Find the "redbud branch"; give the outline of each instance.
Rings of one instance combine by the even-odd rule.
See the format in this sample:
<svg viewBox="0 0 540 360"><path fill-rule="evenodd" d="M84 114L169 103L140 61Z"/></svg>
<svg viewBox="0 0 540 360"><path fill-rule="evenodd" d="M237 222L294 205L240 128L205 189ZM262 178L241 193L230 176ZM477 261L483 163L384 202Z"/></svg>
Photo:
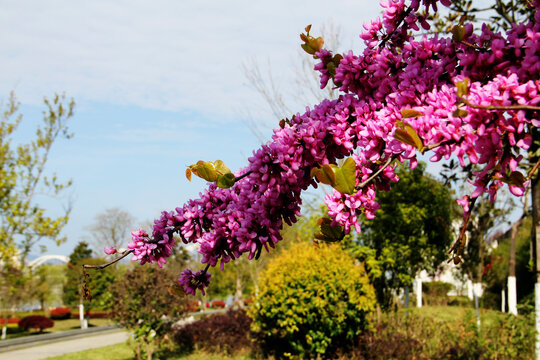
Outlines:
<svg viewBox="0 0 540 360"><path fill-rule="evenodd" d="M528 179L530 180L534 174L537 170L540 165L540 157L534 166L529 172L527 178Z"/></svg>
<svg viewBox="0 0 540 360"><path fill-rule="evenodd" d="M245 173L237 177L235 177L234 181L236 182L248 176L252 173L252 170L250 170Z"/></svg>
<svg viewBox="0 0 540 360"><path fill-rule="evenodd" d="M468 42L462 40L461 42L460 40L460 43L478 50L480 49L484 50L486 50L482 48L475 44L472 44Z"/></svg>
<svg viewBox="0 0 540 360"><path fill-rule="evenodd" d="M540 111L540 106L522 105L509 105L505 106L489 105L483 106L485 105L479 105L471 104L467 99L463 98L461 99L470 107L475 109L496 110L525 110Z"/></svg>
<svg viewBox="0 0 540 360"><path fill-rule="evenodd" d="M99 265L94 265L84 264L82 265L84 269L102 269L107 267L119 261L127 256L133 252L133 250L125 250L120 257L117 258L108 263L103 264Z"/></svg>
<svg viewBox="0 0 540 360"><path fill-rule="evenodd" d="M202 273L202 274L206 274L209 268L210 268L210 264L207 264L205 268Z"/></svg>
<svg viewBox="0 0 540 360"><path fill-rule="evenodd" d="M400 27L402 23L409 14L411 13L412 9L411 7L408 7L404 12L403 11L399 20L396 25L396 30ZM388 34L385 34L383 37L380 44L379 43L379 48L382 48L391 37L392 36L394 32Z"/></svg>
<svg viewBox="0 0 540 360"><path fill-rule="evenodd" d="M460 231L459 237L448 252L448 254L449 254L456 251L457 250L459 245L464 241L464 238L469 220L477 198L474 198L469 200L469 210L466 214L463 224ZM457 254L458 256L461 254Z"/></svg>
<svg viewBox="0 0 540 360"><path fill-rule="evenodd" d="M397 158L397 156L393 155L392 156L388 158L385 164L374 173L374 174L364 181L357 186L356 187L357 190L361 189L371 182L374 179L386 168L388 167L395 158Z"/></svg>

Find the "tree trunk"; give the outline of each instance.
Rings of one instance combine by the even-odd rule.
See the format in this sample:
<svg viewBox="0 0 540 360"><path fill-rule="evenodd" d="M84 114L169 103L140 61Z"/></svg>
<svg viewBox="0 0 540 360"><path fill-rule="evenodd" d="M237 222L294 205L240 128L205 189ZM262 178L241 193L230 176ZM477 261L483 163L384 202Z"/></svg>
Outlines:
<svg viewBox="0 0 540 360"><path fill-rule="evenodd" d="M419 275L417 275L416 280L416 288L417 306L419 308L421 308L423 304L422 299L422 281Z"/></svg>
<svg viewBox="0 0 540 360"><path fill-rule="evenodd" d="M480 331L481 325L481 321L479 313L479 308L478 291L480 286L481 288L481 283L473 283L473 293L475 305L476 312L477 322L478 331Z"/></svg>
<svg viewBox="0 0 540 360"><path fill-rule="evenodd" d="M406 315L408 318L409 312L409 286L405 286L405 299Z"/></svg>
<svg viewBox="0 0 540 360"><path fill-rule="evenodd" d="M501 312L506 312L506 305L505 300L506 302L506 296L504 288L501 293Z"/></svg>
<svg viewBox="0 0 540 360"><path fill-rule="evenodd" d="M146 345L147 359L148 360L152 360L153 351L152 351L150 342L146 342L145 345Z"/></svg>
<svg viewBox="0 0 540 360"><path fill-rule="evenodd" d="M136 354L137 360L142 360L141 357L141 345L140 341L137 341L136 350Z"/></svg>
<svg viewBox="0 0 540 360"><path fill-rule="evenodd" d="M236 290L235 294L236 302L242 306L243 308L243 295L242 282L241 275L238 271L237 273L236 280Z"/></svg>
<svg viewBox="0 0 540 360"><path fill-rule="evenodd" d="M87 323L85 322L84 311L84 306L82 300L81 301L79 305L79 317L81 329L86 329L87 327Z"/></svg>
<svg viewBox="0 0 540 360"><path fill-rule="evenodd" d="M8 315L5 317L4 318L4 323L2 328L2 332L1 339L2 340L6 339L7 335L7 327L9 319L12 316Z"/></svg>
<svg viewBox="0 0 540 360"><path fill-rule="evenodd" d="M517 307L517 297L516 272L516 260L515 256L516 250L516 244L519 227L522 223L524 214L520 220L516 222L512 225L511 234L510 245L509 264L508 289L508 312L511 314L516 315L518 314Z"/></svg>

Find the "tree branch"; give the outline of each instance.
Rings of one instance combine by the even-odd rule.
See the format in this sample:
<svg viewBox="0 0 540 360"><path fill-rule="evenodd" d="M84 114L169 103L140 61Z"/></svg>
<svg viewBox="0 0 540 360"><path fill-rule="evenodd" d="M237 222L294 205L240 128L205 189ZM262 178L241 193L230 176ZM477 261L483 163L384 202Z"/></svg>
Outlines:
<svg viewBox="0 0 540 360"><path fill-rule="evenodd" d="M530 180L534 174L537 170L540 165L540 157L534 166L529 172L527 178L528 179Z"/></svg>
<svg viewBox="0 0 540 360"><path fill-rule="evenodd" d="M525 110L540 111L540 106L522 105L512 105L504 106L488 105L490 106L477 105L471 104L467 99L463 99L468 106L475 109L497 110Z"/></svg>
<svg viewBox="0 0 540 360"><path fill-rule="evenodd" d="M466 242L465 235L472 211L476 202L477 198L469 199L469 210L466 214L463 224L460 231L459 237L448 252L448 254L455 252L454 258L455 259L457 255L458 259L462 252ZM457 264L462 260L458 260ZM455 264L457 262L454 259Z"/></svg>
<svg viewBox="0 0 540 360"><path fill-rule="evenodd" d="M125 250L120 257L117 258L108 263L103 264L99 265L94 265L84 264L82 265L83 269L102 269L107 267L119 261L127 256L132 253L133 253L133 250Z"/></svg>
<svg viewBox="0 0 540 360"><path fill-rule="evenodd" d="M374 174L364 181L354 188L358 190L362 189L364 187L368 184L380 174L386 168L387 168L396 157L395 155L391 155L387 160L385 164L374 173Z"/></svg>
<svg viewBox="0 0 540 360"><path fill-rule="evenodd" d="M250 175L253 172L250 170L245 173L237 177L235 177L234 181L236 182Z"/></svg>

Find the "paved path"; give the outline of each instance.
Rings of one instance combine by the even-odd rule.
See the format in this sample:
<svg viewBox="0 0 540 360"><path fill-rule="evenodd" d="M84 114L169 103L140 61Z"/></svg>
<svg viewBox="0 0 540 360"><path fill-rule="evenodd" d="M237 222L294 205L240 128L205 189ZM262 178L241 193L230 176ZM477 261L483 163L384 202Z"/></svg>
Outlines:
<svg viewBox="0 0 540 360"><path fill-rule="evenodd" d="M67 340L62 340L43 345L30 346L27 348L0 353L0 360L37 360L44 359L48 357L57 356L69 353L116 344L124 342L128 339L128 332L120 329L118 331L108 332L105 334L90 334L86 337Z"/></svg>

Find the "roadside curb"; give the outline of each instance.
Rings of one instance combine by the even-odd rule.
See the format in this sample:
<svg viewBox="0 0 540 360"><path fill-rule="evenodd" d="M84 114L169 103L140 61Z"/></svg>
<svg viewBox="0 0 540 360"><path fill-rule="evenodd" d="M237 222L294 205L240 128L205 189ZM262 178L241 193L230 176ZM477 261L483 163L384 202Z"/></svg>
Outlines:
<svg viewBox="0 0 540 360"><path fill-rule="evenodd" d="M123 331L123 329L114 325L110 325L108 326L103 326L91 328L66 331L62 332L38 335L32 335L14 339L0 341L0 353L37 345L51 343L70 339L74 339L89 336L112 332Z"/></svg>

